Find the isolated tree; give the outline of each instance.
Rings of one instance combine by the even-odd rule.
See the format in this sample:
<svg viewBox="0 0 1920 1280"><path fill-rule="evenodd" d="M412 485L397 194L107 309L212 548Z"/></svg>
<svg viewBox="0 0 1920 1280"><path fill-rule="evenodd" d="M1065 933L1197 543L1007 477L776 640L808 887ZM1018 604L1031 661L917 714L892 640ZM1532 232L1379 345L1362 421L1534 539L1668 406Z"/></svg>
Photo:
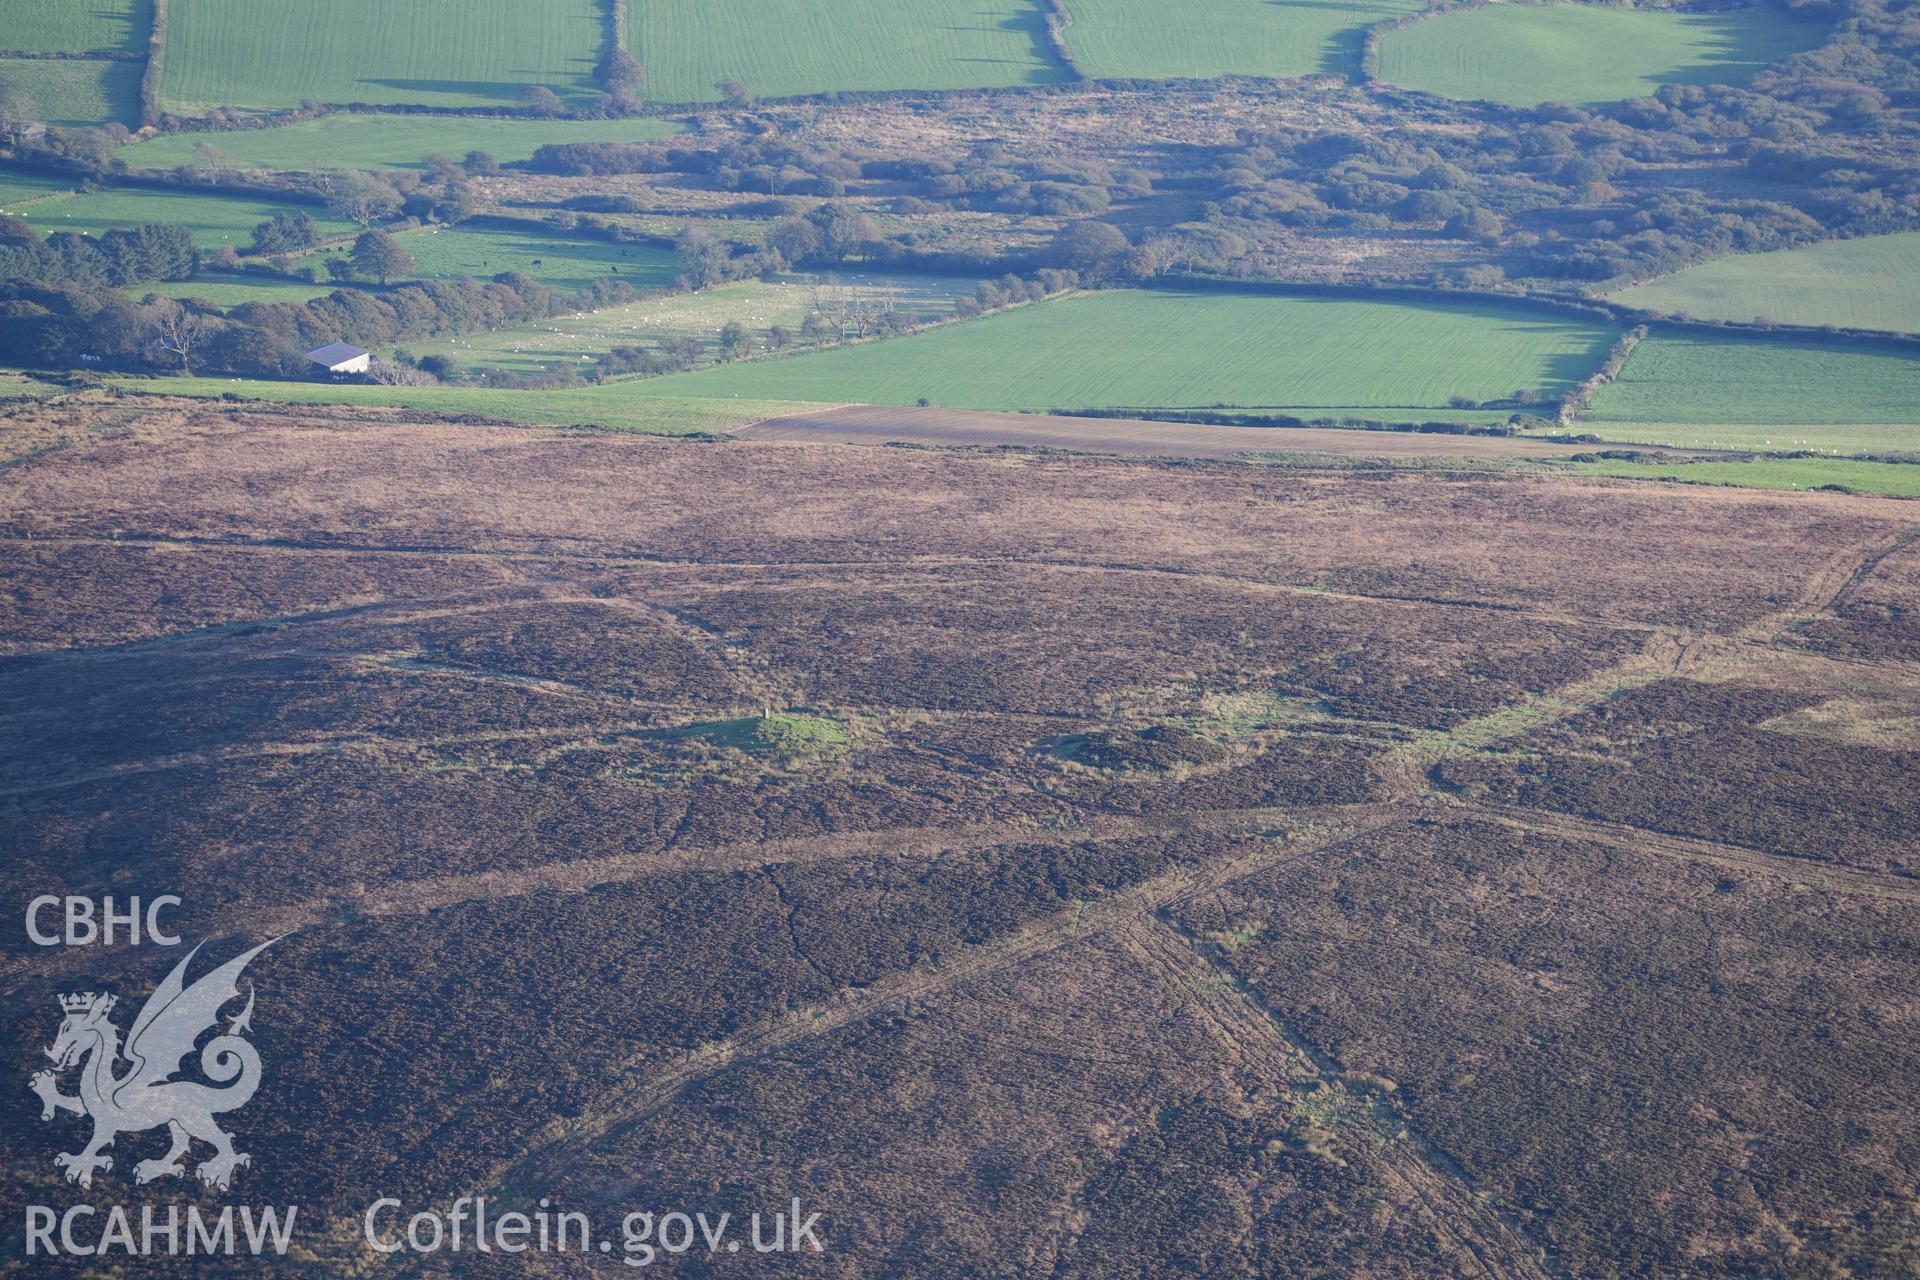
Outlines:
<svg viewBox="0 0 1920 1280"><path fill-rule="evenodd" d="M737 108L751 107L754 100L753 91L745 82L737 78L728 78L717 82L716 87L728 105Z"/></svg>
<svg viewBox="0 0 1920 1280"><path fill-rule="evenodd" d="M753 339L752 333L744 323L736 320L727 322L720 331L720 359L729 361L747 356L752 353Z"/></svg>
<svg viewBox="0 0 1920 1280"><path fill-rule="evenodd" d="M370 174L355 172L329 179L325 184L327 206L330 211L365 228L392 215L399 210L403 202L402 197L391 185Z"/></svg>
<svg viewBox="0 0 1920 1280"><path fill-rule="evenodd" d="M450 157L443 153L435 152L423 158L423 169L431 181L447 184L457 180L461 175L460 169Z"/></svg>
<svg viewBox="0 0 1920 1280"><path fill-rule="evenodd" d="M494 176L501 172L501 165L491 153L477 149L468 151L461 165L469 177Z"/></svg>
<svg viewBox="0 0 1920 1280"><path fill-rule="evenodd" d="M518 98L518 105L525 114L538 118L553 118L565 113L564 103L555 92L544 86L534 85L526 88Z"/></svg>
<svg viewBox="0 0 1920 1280"><path fill-rule="evenodd" d="M1055 264L1096 277L1109 274L1124 262L1131 247L1124 233L1110 224L1096 221L1079 221L1067 225L1053 238L1048 258Z"/></svg>
<svg viewBox="0 0 1920 1280"><path fill-rule="evenodd" d="M145 332L149 345L158 356L170 355L178 360L182 376L192 377L191 364L193 353L213 331L212 319L191 304L158 297L146 312Z"/></svg>
<svg viewBox="0 0 1920 1280"><path fill-rule="evenodd" d="M232 166L231 158L210 143L200 143L193 149L194 167L198 172L217 180L221 173Z"/></svg>
<svg viewBox="0 0 1920 1280"><path fill-rule="evenodd" d="M409 274L415 269L415 262L394 237L384 231L370 230L361 234L356 240L352 254L353 265L360 273L377 278L383 286L394 276Z"/></svg>
<svg viewBox="0 0 1920 1280"><path fill-rule="evenodd" d="M727 241L712 231L704 228L689 227L675 241L675 250L688 283L695 291L728 279L731 249Z"/></svg>

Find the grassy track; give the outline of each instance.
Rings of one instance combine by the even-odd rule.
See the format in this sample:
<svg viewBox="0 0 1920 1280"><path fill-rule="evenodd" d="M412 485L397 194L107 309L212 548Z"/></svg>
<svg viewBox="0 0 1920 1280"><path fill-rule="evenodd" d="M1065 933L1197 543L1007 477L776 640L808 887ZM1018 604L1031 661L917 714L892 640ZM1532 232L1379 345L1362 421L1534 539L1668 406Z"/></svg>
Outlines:
<svg viewBox="0 0 1920 1280"><path fill-rule="evenodd" d="M618 345L664 336L697 336L716 348L718 329L736 319L759 333L776 324L798 329L814 295L804 276L772 281L750 280L692 294L679 294L571 316L553 318L531 327L490 331L452 339L401 344L414 355L448 354L472 366L491 366L528 374L562 360L592 359ZM825 286L826 291L870 296L883 291L893 296L899 309L924 320L950 315L956 298L972 293L975 281L954 277L901 274L874 277L846 276L841 284Z"/></svg>
<svg viewBox="0 0 1920 1280"><path fill-rule="evenodd" d="M1081 70L1097 78L1209 77L1226 74L1283 77L1349 73L1357 69L1362 28L1423 7L1417 0L1188 0L1176 6L1161 0L1069 0L1074 21L1067 38Z"/></svg>
<svg viewBox="0 0 1920 1280"><path fill-rule="evenodd" d="M1836 241L1769 253L1736 255L1706 262L1649 283L1617 291L1610 297L1623 304L1710 319L1746 322L1761 317L1788 324L1920 332L1920 231Z"/></svg>
<svg viewBox="0 0 1920 1280"><path fill-rule="evenodd" d="M0 50L35 52L138 51L144 50L152 20L152 0L9 0L0 7Z"/></svg>
<svg viewBox="0 0 1920 1280"><path fill-rule="evenodd" d="M554 288L571 291L589 287L594 280L612 275L636 287L657 287L671 281L679 271L677 260L669 250L643 245L618 245L594 240L577 240L531 231L462 228L426 229L403 233L396 237L417 263L413 278L432 279L486 278L508 271L518 271Z"/></svg>
<svg viewBox="0 0 1920 1280"><path fill-rule="evenodd" d="M631 5L628 45L648 72L647 96L666 103L716 100L716 81L737 77L761 97L791 96L836 90L938 89L1011 86L1050 82L1065 78L1045 55L1041 9L1029 0L839 0L827 5L814 0L639 0Z"/></svg>
<svg viewBox="0 0 1920 1280"><path fill-rule="evenodd" d="M403 3L370 0L172 0L161 90L165 103L180 110L224 104L252 107L292 107L307 97L325 102L422 103L457 106L511 104L526 86L546 85L567 98L582 100L597 92L589 77L605 30L601 6L594 0L407 0ZM357 164L349 153L337 161L346 168Z"/></svg>
<svg viewBox="0 0 1920 1280"><path fill-rule="evenodd" d="M1534 312L1472 304L1440 305L1169 290L1114 290L1081 295L891 340L662 378L640 384L664 395L719 395L907 405L922 395L943 406L978 409L1237 406L1326 409L1377 406L1438 410L1455 393L1487 401L1522 387L1558 393L1596 367L1614 334L1596 324Z"/></svg>
<svg viewBox="0 0 1920 1280"><path fill-rule="evenodd" d="M142 64L134 61L0 59L0 80L25 97L31 118L60 126L81 126L115 122L132 125L137 119Z"/></svg>
<svg viewBox="0 0 1920 1280"><path fill-rule="evenodd" d="M528 159L539 145L552 142L641 141L678 132L679 125L659 119L592 121L529 121L440 116L379 116L352 114L330 116L289 126L216 135L187 133L162 135L120 150L119 157L134 168L168 169L193 162L196 147L210 144L237 167L300 171L338 168L350 160L353 168L420 168L423 157L438 152L459 160L470 150L485 150L504 163Z"/></svg>
<svg viewBox="0 0 1920 1280"><path fill-rule="evenodd" d="M1592 104L1651 94L1661 83L1742 85L1768 63L1819 44L1828 29L1820 24L1792 22L1773 9L1693 14L1559 3L1539 5L1502 4L1464 10L1388 33L1381 40L1379 77L1389 82L1449 97L1531 105L1550 100Z"/></svg>
<svg viewBox="0 0 1920 1280"><path fill-rule="evenodd" d="M633 382L555 391L513 391L478 388L391 388L373 385L251 381L214 378L118 379L127 388L158 393L213 398L227 393L283 403L398 407L433 413L478 415L514 421L560 425L595 425L660 434L681 434L722 431L756 420L818 407L793 402L636 396Z"/></svg>
<svg viewBox="0 0 1920 1280"><path fill-rule="evenodd" d="M1809 489L1835 484L1860 492L1906 497L1920 497L1920 465L1836 459L1786 459L1668 463L1607 460L1590 463L1549 462L1532 464L1597 475L1773 489Z"/></svg>
<svg viewBox="0 0 1920 1280"><path fill-rule="evenodd" d="M1773 449L1830 449L1844 452L1920 449L1920 355L1871 346L1754 341L1732 337L1656 334L1639 345L1615 381L1601 389L1582 425L1606 438L1667 444Z"/></svg>
<svg viewBox="0 0 1920 1280"><path fill-rule="evenodd" d="M98 234L115 227L134 227L151 223L169 223L187 226L202 249L228 245L238 248L248 244L252 228L278 211L304 207L261 199L216 195L188 191L117 188L37 200L22 206L18 213L43 234L70 231ZM325 235L343 235L353 230L351 225L328 218L321 210L309 208Z"/></svg>

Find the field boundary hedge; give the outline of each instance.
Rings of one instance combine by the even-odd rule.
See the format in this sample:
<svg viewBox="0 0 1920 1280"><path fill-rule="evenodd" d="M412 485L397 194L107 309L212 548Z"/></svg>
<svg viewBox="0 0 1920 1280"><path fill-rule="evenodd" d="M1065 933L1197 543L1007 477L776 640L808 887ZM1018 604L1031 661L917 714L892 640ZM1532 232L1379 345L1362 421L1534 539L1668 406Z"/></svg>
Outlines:
<svg viewBox="0 0 1920 1280"><path fill-rule="evenodd" d="M1292 282L1195 275L1161 277L1147 283L1157 287L1186 287L1227 292L1271 292L1279 295L1344 297L1368 296L1410 301L1456 302L1469 301L1603 320L1626 328L1638 327L1734 337L1747 341L1882 347L1909 353L1920 353L1920 335L1854 328L1779 324L1760 326L1745 322L1680 319L1663 312L1618 304L1607 299L1398 284Z"/></svg>
<svg viewBox="0 0 1920 1280"><path fill-rule="evenodd" d="M1049 408L1046 415L1104 419L1153 421L1189 425L1212 425L1281 430L1329 427L1401 434L1436 434L1493 437L1507 437L1516 433L1508 424L1481 424L1444 419L1392 419L1320 416L1303 417L1296 414L1240 412L1229 409L1185 409L1147 406L1135 408ZM1430 406L1407 406L1409 412L1425 415L1437 412ZM1528 416L1524 409L1515 408L1515 416ZM1385 411L1396 406L1368 406Z"/></svg>
<svg viewBox="0 0 1920 1280"><path fill-rule="evenodd" d="M472 216L450 225L457 229L497 230L596 240L606 243L626 245L644 245L672 249L675 243L672 238L628 229L619 225L583 218L565 227L541 218L521 217L509 214L487 213Z"/></svg>
<svg viewBox="0 0 1920 1280"><path fill-rule="evenodd" d="M1449 3L1425 9L1420 12L1398 15L1365 28L1361 38L1359 81L1363 84L1370 84L1379 80L1378 71L1380 42L1387 34L1433 19L1473 8L1486 7L1493 3L1509 2L1509 0L1465 0L1461 3ZM1516 3L1551 3L1555 0L1510 0Z"/></svg>
<svg viewBox="0 0 1920 1280"><path fill-rule="evenodd" d="M0 60L45 61L139 61L148 55L137 51L119 50L77 51L42 51L0 50Z"/></svg>
<svg viewBox="0 0 1920 1280"><path fill-rule="evenodd" d="M165 35L168 21L168 0L153 0L152 22L149 34L145 66L139 88L140 123L143 128L159 126L164 117L160 103L159 84L164 62Z"/></svg>
<svg viewBox="0 0 1920 1280"><path fill-rule="evenodd" d="M1576 418L1588 408L1592 399L1599 389L1614 380L1639 343L1648 336L1648 327L1640 324L1625 334L1614 344L1602 366L1586 379L1563 400L1557 418L1558 426L1573 427Z"/></svg>
<svg viewBox="0 0 1920 1280"><path fill-rule="evenodd" d="M1041 0L1048 49L1053 57L1074 81L1084 81L1088 78L1079 66L1064 33L1072 24L1072 16L1063 0Z"/></svg>
<svg viewBox="0 0 1920 1280"><path fill-rule="evenodd" d="M1201 292L1247 292L1306 297L1368 297L1402 301L1475 302L1626 324L1629 316L1602 301L1460 288L1445 288L1407 284L1329 283L1239 279L1231 276L1195 275L1164 276L1148 282L1152 287L1189 288Z"/></svg>

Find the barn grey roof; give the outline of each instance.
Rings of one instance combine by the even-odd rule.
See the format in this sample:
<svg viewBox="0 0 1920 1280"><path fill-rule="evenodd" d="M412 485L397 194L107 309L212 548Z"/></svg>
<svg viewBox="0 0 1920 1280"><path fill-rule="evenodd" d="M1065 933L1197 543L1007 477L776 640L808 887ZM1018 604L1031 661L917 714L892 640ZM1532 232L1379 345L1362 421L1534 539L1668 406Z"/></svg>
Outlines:
<svg viewBox="0 0 1920 1280"><path fill-rule="evenodd" d="M361 358L370 354L368 351L343 343L333 343L309 351L305 354L309 360L329 367Z"/></svg>

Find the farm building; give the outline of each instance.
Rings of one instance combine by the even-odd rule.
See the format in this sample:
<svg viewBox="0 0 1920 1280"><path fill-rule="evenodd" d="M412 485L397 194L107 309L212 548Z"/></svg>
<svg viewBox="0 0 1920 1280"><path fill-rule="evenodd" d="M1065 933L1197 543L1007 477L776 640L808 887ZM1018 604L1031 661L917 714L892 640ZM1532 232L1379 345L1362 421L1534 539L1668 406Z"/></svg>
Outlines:
<svg viewBox="0 0 1920 1280"><path fill-rule="evenodd" d="M306 352L306 359L336 374L368 372L371 364L371 352L343 343L333 343Z"/></svg>

